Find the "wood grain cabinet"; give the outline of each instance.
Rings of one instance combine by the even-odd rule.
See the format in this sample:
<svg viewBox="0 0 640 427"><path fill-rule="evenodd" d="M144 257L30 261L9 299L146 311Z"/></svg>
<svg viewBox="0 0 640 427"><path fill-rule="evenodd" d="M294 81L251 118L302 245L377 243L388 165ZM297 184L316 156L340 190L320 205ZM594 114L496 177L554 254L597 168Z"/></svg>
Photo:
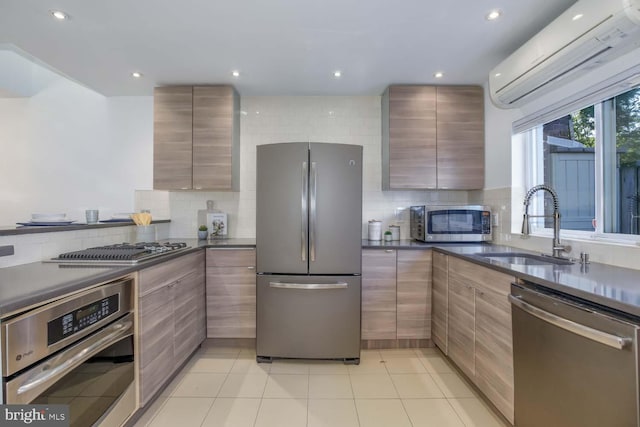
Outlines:
<svg viewBox="0 0 640 427"><path fill-rule="evenodd" d="M482 189L484 185L484 99L482 87L474 86L391 85L382 96L382 189Z"/></svg>
<svg viewBox="0 0 640 427"><path fill-rule="evenodd" d="M397 339L429 339L432 335L431 315L432 283L431 285L432 258L430 250L398 250L397 258Z"/></svg>
<svg viewBox="0 0 640 427"><path fill-rule="evenodd" d="M158 391L167 382L205 338L204 255L201 251L174 259L140 271L138 286L138 345L140 357L139 374L140 399L142 407L148 403Z"/></svg>
<svg viewBox="0 0 640 427"><path fill-rule="evenodd" d="M435 189L437 185L436 114L436 86L401 86L389 86L383 97L383 160L383 167L387 173L383 173L383 189Z"/></svg>
<svg viewBox="0 0 640 427"><path fill-rule="evenodd" d="M432 338L434 342L446 356L448 350L447 343L448 339L447 335L448 325L448 256L439 252L433 251L432 262Z"/></svg>
<svg viewBox="0 0 640 427"><path fill-rule="evenodd" d="M483 189L484 183L484 111L483 88L478 86L437 86L436 94L437 117L436 122L437 144L437 183L439 189Z"/></svg>
<svg viewBox="0 0 640 427"><path fill-rule="evenodd" d="M449 290L448 313L448 355L467 375L512 424L514 420L513 405L513 365L511 315L511 307L507 297L513 277L497 271L454 257L448 257L448 284Z"/></svg>
<svg viewBox="0 0 640 427"><path fill-rule="evenodd" d="M208 249L206 259L207 338L256 338L256 294L255 249Z"/></svg>
<svg viewBox="0 0 640 427"><path fill-rule="evenodd" d="M396 250L389 249L385 250L371 249L362 251L362 329L361 338L365 340L386 339L396 339L396 291Z"/></svg>
<svg viewBox="0 0 640 427"><path fill-rule="evenodd" d="M362 340L427 339L431 337L431 250L364 249L362 255Z"/></svg>
<svg viewBox="0 0 640 427"><path fill-rule="evenodd" d="M475 359L474 355L475 339L475 292L474 288L450 269L449 273L448 288L448 299L449 303L448 312L448 355L471 379L475 374Z"/></svg>
<svg viewBox="0 0 640 427"><path fill-rule="evenodd" d="M170 86L154 88L154 189L167 190L200 190L237 191L239 186L239 96L232 86Z"/></svg>

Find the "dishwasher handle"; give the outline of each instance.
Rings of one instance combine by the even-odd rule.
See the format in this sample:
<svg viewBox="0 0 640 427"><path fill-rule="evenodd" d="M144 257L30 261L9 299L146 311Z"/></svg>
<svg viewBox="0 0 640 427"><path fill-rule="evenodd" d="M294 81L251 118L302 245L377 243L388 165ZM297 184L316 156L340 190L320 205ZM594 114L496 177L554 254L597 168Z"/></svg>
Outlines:
<svg viewBox="0 0 640 427"><path fill-rule="evenodd" d="M510 295L507 297L511 303L525 312L541 320L577 335L619 350L623 350L632 344L633 340L628 337L621 337L604 332L575 322L556 315L541 309L522 300L521 297Z"/></svg>

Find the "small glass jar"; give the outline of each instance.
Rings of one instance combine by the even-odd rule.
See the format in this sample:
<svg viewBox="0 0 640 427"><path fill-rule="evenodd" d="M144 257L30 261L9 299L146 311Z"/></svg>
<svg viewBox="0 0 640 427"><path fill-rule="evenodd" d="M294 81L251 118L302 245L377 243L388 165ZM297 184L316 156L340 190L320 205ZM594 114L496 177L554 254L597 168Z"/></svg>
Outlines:
<svg viewBox="0 0 640 427"><path fill-rule="evenodd" d="M394 241L399 241L400 239L400 226L396 225L390 225L389 228L390 233L391 232L393 242Z"/></svg>

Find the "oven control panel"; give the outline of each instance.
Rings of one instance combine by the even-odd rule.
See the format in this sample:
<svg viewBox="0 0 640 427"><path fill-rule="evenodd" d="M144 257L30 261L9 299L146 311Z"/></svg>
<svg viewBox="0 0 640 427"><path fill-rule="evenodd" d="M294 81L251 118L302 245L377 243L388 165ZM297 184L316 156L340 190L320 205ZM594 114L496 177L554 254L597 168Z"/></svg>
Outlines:
<svg viewBox="0 0 640 427"><path fill-rule="evenodd" d="M76 333L93 325L112 314L118 312L119 308L119 294L115 294L84 306L71 312L69 312L52 320L47 323L48 334L47 335L47 345L49 346L58 342Z"/></svg>

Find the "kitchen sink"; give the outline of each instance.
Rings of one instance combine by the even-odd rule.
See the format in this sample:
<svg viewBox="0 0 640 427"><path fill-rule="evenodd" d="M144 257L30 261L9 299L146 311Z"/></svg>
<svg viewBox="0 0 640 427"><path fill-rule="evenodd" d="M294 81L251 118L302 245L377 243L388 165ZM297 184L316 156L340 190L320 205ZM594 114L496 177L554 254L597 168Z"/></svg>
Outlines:
<svg viewBox="0 0 640 427"><path fill-rule="evenodd" d="M570 265L574 263L574 261L567 259L554 258L554 257L546 255L538 255L526 253L510 252L482 252L474 254L475 255L490 260L511 264L520 265Z"/></svg>

